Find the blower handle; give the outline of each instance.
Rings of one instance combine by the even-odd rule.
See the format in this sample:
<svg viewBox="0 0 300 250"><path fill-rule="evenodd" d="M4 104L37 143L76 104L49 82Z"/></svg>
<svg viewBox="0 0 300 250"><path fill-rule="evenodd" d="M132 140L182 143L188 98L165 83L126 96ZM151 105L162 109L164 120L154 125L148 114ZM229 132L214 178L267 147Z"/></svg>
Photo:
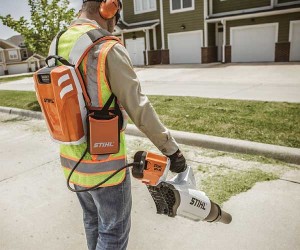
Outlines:
<svg viewBox="0 0 300 250"><path fill-rule="evenodd" d="M147 152L143 151L138 151L134 156L134 162L137 163L132 169L132 173L133 177L137 178L138 179L142 179L144 176L144 171L146 167L146 158Z"/></svg>

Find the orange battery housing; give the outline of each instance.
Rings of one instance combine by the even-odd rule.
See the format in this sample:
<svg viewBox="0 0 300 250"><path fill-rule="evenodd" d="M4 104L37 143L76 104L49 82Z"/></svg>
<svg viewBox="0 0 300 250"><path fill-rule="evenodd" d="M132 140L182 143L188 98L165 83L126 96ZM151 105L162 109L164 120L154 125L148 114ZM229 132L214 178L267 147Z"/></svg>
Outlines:
<svg viewBox="0 0 300 250"><path fill-rule="evenodd" d="M34 75L35 87L38 101L42 109L47 126L51 136L54 141L64 144L78 145L86 141L85 133L86 129L86 122L87 112L81 86L75 71L73 67L63 65L61 66L50 68L44 68L38 71Z"/></svg>
<svg viewBox="0 0 300 250"><path fill-rule="evenodd" d="M166 175L169 169L170 161L168 157L167 156L155 154L156 153L147 152L146 157L145 159L146 163L143 175L142 182L148 185L154 186L158 184L161 178L165 175Z"/></svg>

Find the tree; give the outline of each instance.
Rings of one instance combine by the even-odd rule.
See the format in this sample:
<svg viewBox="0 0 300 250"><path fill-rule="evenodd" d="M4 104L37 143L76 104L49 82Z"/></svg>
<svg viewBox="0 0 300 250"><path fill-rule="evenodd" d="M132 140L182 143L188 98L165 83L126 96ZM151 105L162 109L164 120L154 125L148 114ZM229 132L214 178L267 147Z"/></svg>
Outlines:
<svg viewBox="0 0 300 250"><path fill-rule="evenodd" d="M5 16L0 15L0 19L4 25L8 26L15 31L21 34L24 38L26 46L32 51L43 55L47 55L50 45L52 41L55 36L60 30L65 29L67 25L71 22L75 15L75 11L73 8L69 9L69 0L27 0L31 10L31 20L29 21L22 17L18 20L16 20L9 15Z"/></svg>

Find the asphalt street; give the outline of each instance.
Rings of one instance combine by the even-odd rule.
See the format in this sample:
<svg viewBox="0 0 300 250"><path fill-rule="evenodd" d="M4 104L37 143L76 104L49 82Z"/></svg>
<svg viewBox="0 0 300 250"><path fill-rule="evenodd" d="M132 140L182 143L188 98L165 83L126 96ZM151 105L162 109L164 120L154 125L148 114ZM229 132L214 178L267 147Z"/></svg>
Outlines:
<svg viewBox="0 0 300 250"><path fill-rule="evenodd" d="M161 65L142 68L135 68L138 77L141 82L142 90L146 95L192 96L214 98L253 100L287 102L300 102L300 63L289 63L283 64L273 63L271 64L223 64L197 65ZM25 90L33 91L34 89L32 78L27 78L15 82L3 83L0 84L0 89Z"/></svg>
<svg viewBox="0 0 300 250"><path fill-rule="evenodd" d="M297 213L300 209L300 173L299 166L290 166L278 164L268 164L239 158L223 153L219 156L217 151L207 150L200 148L181 145L183 151L194 170L198 185L201 175L197 170L199 165L218 168L238 168L242 170L256 168L278 173L282 178L278 180L258 183L250 190L232 197L223 204L223 209L232 214L233 220L230 225L218 224L211 224L204 222L194 222L180 217L172 218L156 214L154 204L144 184L132 178L133 209L132 214L132 227L128 250L148 250L153 249L174 250L196 249L215 250L248 250L271 250L299 249L300 243L300 218ZM75 195L67 190L58 157L58 146L50 140L43 121L26 119L11 115L0 114L0 197L0 249L11 250L29 249L34 250L82 250L86 248L81 209ZM146 150L157 151L147 139L127 136L129 160L137 150Z"/></svg>

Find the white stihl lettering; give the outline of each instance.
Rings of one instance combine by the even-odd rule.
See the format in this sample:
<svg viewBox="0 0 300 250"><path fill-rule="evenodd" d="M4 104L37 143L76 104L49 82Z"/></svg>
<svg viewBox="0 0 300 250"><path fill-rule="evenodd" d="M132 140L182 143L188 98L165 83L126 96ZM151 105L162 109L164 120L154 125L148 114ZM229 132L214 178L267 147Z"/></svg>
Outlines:
<svg viewBox="0 0 300 250"><path fill-rule="evenodd" d="M102 142L98 143L94 143L94 148L100 148L103 147L101 148L110 147L114 147L114 143L112 142Z"/></svg>

